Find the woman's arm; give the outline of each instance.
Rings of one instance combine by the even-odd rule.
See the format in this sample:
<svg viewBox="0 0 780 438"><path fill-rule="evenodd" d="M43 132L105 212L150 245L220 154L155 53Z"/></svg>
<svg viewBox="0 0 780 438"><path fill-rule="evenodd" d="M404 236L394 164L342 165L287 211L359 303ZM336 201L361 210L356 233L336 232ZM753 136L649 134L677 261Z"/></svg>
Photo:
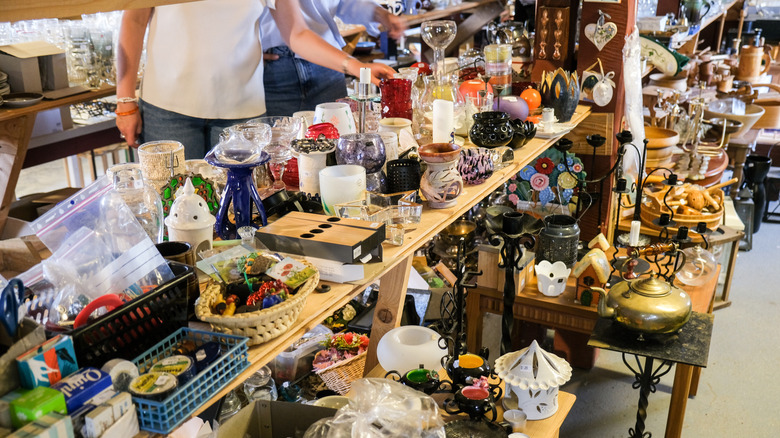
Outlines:
<svg viewBox="0 0 780 438"><path fill-rule="evenodd" d="M360 68L366 67L371 69L373 82L378 85L379 79L392 78L395 72L391 67L380 63L363 63L354 58L337 48L332 46L308 28L301 14L298 0L276 0L276 9L271 9L271 13L284 40L294 53L309 61L325 67L359 77Z"/></svg>
<svg viewBox="0 0 780 438"><path fill-rule="evenodd" d="M141 55L143 49L144 37L149 20L153 12L152 8L128 10L124 11L121 22L118 44L117 57L117 99L134 98L136 94L137 78ZM137 138L141 131L141 120L137 102L119 102L117 106L117 113L116 124L129 146L138 147Z"/></svg>

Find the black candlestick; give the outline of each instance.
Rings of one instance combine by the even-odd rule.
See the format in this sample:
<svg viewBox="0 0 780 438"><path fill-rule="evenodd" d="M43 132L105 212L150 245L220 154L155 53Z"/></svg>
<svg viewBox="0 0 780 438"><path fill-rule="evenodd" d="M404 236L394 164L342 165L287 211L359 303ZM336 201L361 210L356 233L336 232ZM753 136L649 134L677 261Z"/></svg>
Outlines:
<svg viewBox="0 0 780 438"><path fill-rule="evenodd" d="M522 223L523 213L515 212L510 212L503 215L502 231L490 236L489 240L491 244L500 248L501 261L497 267L505 270L505 278L502 321L502 335L500 349L500 354L503 355L512 351L512 344L511 335L514 322L513 308L516 292L516 287L514 277L515 271L524 269L520 264L523 253L522 245L527 250L533 249L535 242L534 236L526 233L522 234L523 227Z"/></svg>

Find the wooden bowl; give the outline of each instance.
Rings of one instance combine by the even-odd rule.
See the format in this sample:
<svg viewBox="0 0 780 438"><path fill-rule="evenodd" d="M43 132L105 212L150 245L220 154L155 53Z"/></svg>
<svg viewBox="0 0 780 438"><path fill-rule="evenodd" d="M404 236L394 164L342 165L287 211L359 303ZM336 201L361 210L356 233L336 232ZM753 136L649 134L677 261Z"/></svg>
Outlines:
<svg viewBox="0 0 780 438"><path fill-rule="evenodd" d="M662 73L654 73L649 76L651 84L673 89L685 92L687 89L687 77L673 77L667 76Z"/></svg>
<svg viewBox="0 0 780 438"><path fill-rule="evenodd" d="M765 110L760 106L753 104L751 104L746 106L744 115L739 115L728 113L722 113L709 110L709 107L705 107L704 114L705 119L720 118L724 118L732 120L736 120L742 122L742 127L733 134L733 137L740 137L748 132L764 114Z"/></svg>
<svg viewBox="0 0 780 438"><path fill-rule="evenodd" d="M679 140L679 134L675 131L667 129L645 126L645 136L648 140L647 149L659 149L676 146Z"/></svg>
<svg viewBox="0 0 780 438"><path fill-rule="evenodd" d="M762 129L760 128L775 129L780 128L780 98L766 98L757 100L753 103L759 106L765 110L764 114L759 119L754 125L752 129Z"/></svg>

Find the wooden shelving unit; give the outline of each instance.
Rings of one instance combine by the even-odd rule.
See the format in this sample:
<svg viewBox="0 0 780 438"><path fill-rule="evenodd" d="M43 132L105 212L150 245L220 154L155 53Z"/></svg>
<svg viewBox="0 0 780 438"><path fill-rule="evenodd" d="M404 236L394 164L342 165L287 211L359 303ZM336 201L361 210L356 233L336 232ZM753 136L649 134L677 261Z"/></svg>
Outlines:
<svg viewBox="0 0 780 438"><path fill-rule="evenodd" d="M383 262L364 265L366 272L364 280L350 284L340 284L330 283L331 291L325 294L314 294L310 295L302 312L292 328L277 338L249 349L250 366L194 414L197 415L239 385L253 373L269 362L296 340L364 290L370 284L381 278L383 287L375 315L379 315L385 308L399 317L407 282L412 257L417 249L466 212L474 205L499 187L533 159L554 144L560 137L548 139L534 139L521 149L515 151L515 160L512 164L494 173L485 183L474 186L467 186L459 198L456 206L446 209L424 209L421 222L415 230L406 234L404 246L393 246L385 245ZM371 371L376 363L374 348L383 334L396 325L386 323L375 317L366 369ZM590 107L579 105L571 123L578 124L590 114Z"/></svg>

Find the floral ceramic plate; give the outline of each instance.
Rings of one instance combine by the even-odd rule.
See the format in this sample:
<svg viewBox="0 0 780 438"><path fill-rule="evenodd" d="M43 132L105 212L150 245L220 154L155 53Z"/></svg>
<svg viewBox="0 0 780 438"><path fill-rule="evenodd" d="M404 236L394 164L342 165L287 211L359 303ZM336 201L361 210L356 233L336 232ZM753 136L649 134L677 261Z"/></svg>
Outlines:
<svg viewBox="0 0 780 438"><path fill-rule="evenodd" d="M682 68L688 63L689 58L669 49L654 39L643 36L640 37L642 56L647 57L649 61L661 72L668 76L674 76L682 71Z"/></svg>

